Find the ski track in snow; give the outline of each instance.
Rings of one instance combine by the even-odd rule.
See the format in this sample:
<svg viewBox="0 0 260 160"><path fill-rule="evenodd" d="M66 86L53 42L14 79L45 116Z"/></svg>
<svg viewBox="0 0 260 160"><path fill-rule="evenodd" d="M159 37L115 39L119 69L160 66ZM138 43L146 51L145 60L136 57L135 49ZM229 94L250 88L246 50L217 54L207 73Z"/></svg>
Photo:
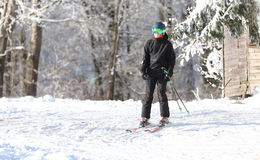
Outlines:
<svg viewBox="0 0 260 160"><path fill-rule="evenodd" d="M170 119L171 123L165 128L155 133L148 133L141 131L134 133L126 133L124 130L138 126L139 115L141 110L141 102L129 100L127 101L85 101L62 99L56 99L50 96L38 98L27 97L14 99L0 98L0 159L3 160L148 160L173 160L235 160L260 160L260 99L259 95L243 100L243 104L234 104L234 101L226 99L194 101L185 103L191 112L189 115L184 112L179 112L176 101L170 101L171 116ZM153 126L159 122L159 104L155 103L152 108L151 122Z"/></svg>

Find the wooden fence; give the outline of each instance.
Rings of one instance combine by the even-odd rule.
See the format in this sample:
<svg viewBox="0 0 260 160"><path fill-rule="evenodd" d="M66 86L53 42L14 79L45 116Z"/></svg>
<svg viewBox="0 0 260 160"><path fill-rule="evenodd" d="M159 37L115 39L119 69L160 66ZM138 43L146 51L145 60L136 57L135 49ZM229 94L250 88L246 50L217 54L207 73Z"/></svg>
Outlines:
<svg viewBox="0 0 260 160"><path fill-rule="evenodd" d="M252 94L253 89L260 84L260 47L253 46L249 46L249 34L247 30L239 39L234 38L228 33L225 28L224 50L223 57L223 82L225 86L224 89L224 96L227 97L239 96L247 94Z"/></svg>

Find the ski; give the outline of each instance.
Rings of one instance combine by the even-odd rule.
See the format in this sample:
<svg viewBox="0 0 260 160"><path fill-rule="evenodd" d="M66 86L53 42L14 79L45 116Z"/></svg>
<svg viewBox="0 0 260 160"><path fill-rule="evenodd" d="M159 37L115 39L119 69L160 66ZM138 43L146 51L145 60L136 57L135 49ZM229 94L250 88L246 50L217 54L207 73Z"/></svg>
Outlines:
<svg viewBox="0 0 260 160"><path fill-rule="evenodd" d="M150 123L148 126L142 127L140 127L129 129L124 130L129 133L135 133L141 131L152 133L156 132L167 126L167 125L169 122L165 124L152 125L152 127Z"/></svg>
<svg viewBox="0 0 260 160"><path fill-rule="evenodd" d="M147 125L143 127L139 127L128 129L126 129L126 132L132 133L137 132L141 130L147 129L147 127L151 126L151 123L147 123Z"/></svg>
<svg viewBox="0 0 260 160"><path fill-rule="evenodd" d="M165 127L169 124L169 120L168 122L160 122L160 124L154 127L149 128L144 130L146 132L153 133L158 131Z"/></svg>
<svg viewBox="0 0 260 160"><path fill-rule="evenodd" d="M148 129L149 128L146 128L150 126L146 126L144 127L140 127L128 129L124 130L129 133L134 133Z"/></svg>
<svg viewBox="0 0 260 160"><path fill-rule="evenodd" d="M137 128L126 129L126 132L133 133L137 132L138 130L143 129L139 127Z"/></svg>
<svg viewBox="0 0 260 160"><path fill-rule="evenodd" d="M164 126L159 125L159 126L154 127L146 129L144 131L149 133L153 133L162 129Z"/></svg>
<svg viewBox="0 0 260 160"><path fill-rule="evenodd" d="M126 132L133 133L138 131L142 129L145 129L146 127L152 125L150 124L152 123L148 122L147 118L146 120L140 121L140 123L139 127L134 128L130 129L127 129Z"/></svg>

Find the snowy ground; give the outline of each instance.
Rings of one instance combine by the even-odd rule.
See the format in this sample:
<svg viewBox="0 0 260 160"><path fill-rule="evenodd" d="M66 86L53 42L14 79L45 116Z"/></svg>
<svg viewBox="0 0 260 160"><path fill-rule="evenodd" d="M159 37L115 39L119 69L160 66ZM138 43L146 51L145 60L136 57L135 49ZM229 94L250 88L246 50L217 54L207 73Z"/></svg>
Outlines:
<svg viewBox="0 0 260 160"><path fill-rule="evenodd" d="M170 119L172 123L166 128L154 133L141 132L135 133L126 133L124 130L137 126L140 112L141 102L137 101L87 101L57 99L47 96L40 98L27 97L16 99L10 99L4 98L0 99L0 159L3 160L260 160L260 94L253 97L244 100L242 104L236 104L232 101L227 99L194 101L186 104L191 113L190 115L179 111L176 102L171 101L170 106L172 115ZM151 123L156 124L159 119L159 108L158 103L153 105Z"/></svg>

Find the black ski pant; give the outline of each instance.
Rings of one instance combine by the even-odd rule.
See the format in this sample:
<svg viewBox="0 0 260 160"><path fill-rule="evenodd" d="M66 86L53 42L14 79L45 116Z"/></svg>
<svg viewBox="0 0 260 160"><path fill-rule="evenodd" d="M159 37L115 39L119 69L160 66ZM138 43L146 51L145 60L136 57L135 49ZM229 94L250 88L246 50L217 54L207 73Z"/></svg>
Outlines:
<svg viewBox="0 0 260 160"><path fill-rule="evenodd" d="M170 115L169 109L167 96L166 93L166 89L167 81L163 79L153 78L148 78L150 79L146 80L146 92L145 96L143 100L142 111L141 116L146 118L148 119L150 118L151 110L152 103L153 99L154 90L157 84L157 92L160 105L160 113L161 117L169 117Z"/></svg>

